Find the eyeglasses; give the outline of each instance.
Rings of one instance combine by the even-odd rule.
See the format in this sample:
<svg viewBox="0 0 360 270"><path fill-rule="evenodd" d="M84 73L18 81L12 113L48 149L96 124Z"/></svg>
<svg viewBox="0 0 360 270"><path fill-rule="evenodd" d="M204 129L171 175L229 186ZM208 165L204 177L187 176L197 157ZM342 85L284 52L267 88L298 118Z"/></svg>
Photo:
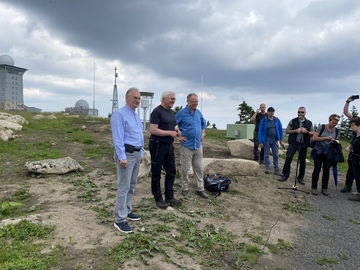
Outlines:
<svg viewBox="0 0 360 270"><path fill-rule="evenodd" d="M168 97L166 98L169 99L172 101L176 101L176 98L172 98Z"/></svg>
<svg viewBox="0 0 360 270"><path fill-rule="evenodd" d="M302 111L298 111L298 114L304 114L306 112Z"/></svg>

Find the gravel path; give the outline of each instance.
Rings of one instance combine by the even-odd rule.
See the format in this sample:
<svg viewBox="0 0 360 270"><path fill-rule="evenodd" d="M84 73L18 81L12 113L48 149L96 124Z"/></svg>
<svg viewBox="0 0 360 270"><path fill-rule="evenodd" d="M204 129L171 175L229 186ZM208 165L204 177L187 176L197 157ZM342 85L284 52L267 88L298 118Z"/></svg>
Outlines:
<svg viewBox="0 0 360 270"><path fill-rule="evenodd" d="M336 188L331 179L329 183L329 192L331 196L327 197L319 193L318 197L309 193L309 202L314 211L305 212L304 215L310 222L308 227L302 229L299 234L299 241L295 243L296 247L289 258L289 267L285 269L307 270L326 269L342 269L351 270L360 269L360 225L350 221L353 220L360 222L360 202L348 201L349 193L344 194L339 191L343 186L343 182L339 184ZM322 266L314 261L323 261L332 259L335 263L326 262ZM352 190L355 191L355 182ZM311 185L309 182L305 185Z"/></svg>

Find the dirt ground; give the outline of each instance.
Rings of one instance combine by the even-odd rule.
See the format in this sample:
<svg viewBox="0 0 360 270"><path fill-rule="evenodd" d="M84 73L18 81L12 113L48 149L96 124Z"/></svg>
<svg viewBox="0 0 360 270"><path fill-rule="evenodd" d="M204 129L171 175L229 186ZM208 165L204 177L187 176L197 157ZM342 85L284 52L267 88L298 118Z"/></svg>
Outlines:
<svg viewBox="0 0 360 270"><path fill-rule="evenodd" d="M118 232L113 226L113 217L99 219L93 207L104 208L113 211L116 182L116 171L111 154L101 159L92 159L84 157L84 144L69 142L52 134L50 138L33 138L50 140L54 144L59 144L65 156L69 156L78 161L85 169L85 173L79 175L72 173L61 176L48 176L40 178L29 177L22 169L24 164L6 164L6 166L16 166L20 169L6 176L2 177L0 190L2 199L20 188L27 188L33 196L33 203L37 206L36 219L42 222L56 225L56 235L53 245L61 245L69 252L68 260L55 269L80 269L75 267L80 264L82 269L97 269L104 259L101 255L105 250L121 242L125 236ZM218 199L223 206L222 213L223 218L208 216L200 219L202 223L208 223L225 228L237 236L240 242L251 242L247 234L259 235L270 243L276 243L279 238L295 246L299 228L308 224L302 215L284 209L284 204L295 205L300 202L305 202L312 196L297 191L298 198L295 198L292 190L278 189L278 187L292 188L293 180L283 183L277 182L278 176L271 174L265 174L265 169L263 164L259 170L257 177L236 177L229 188L239 191L239 194L223 193ZM204 157L215 158L232 158L225 139L222 143L205 138L203 143ZM165 260L163 256L155 254L147 266L135 260L126 263L124 269L179 269L179 267ZM287 254L282 253L276 254L266 252L257 262L255 269L289 269L283 259ZM111 133L109 127L101 123L87 122L87 132L93 135L97 142L103 142L111 144ZM135 209L143 198L152 198L150 187L150 178L143 178L138 181L133 205ZM193 210L200 209L211 212L213 206L209 200L205 200L194 195L193 198L184 201L188 208ZM96 199L92 200L85 196L74 183L80 179L96 185L97 192ZM143 228L151 229L152 225L159 221L153 218L147 219L143 217L142 221L130 223L135 233ZM190 257L181 257L178 262L187 269L205 269L195 260ZM151 208L152 214L156 216L166 212L173 212L180 217L185 215L176 209L170 207L166 210ZM219 268L231 269L233 259L229 254L229 258L225 257ZM181 199L180 179L176 178L176 197ZM307 170L306 185L300 187L308 191L311 168ZM178 158L178 143L175 144ZM149 134L145 134L146 140ZM281 166L284 160L280 160Z"/></svg>

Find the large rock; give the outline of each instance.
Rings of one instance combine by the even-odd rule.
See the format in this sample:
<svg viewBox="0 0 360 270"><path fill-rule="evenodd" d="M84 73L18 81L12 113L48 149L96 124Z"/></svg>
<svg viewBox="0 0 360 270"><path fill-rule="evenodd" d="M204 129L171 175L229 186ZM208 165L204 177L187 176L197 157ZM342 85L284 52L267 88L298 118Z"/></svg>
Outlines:
<svg viewBox="0 0 360 270"><path fill-rule="evenodd" d="M58 174L62 175L73 171L84 171L83 167L70 157L64 157L66 158L54 159L50 159L37 161L27 162L26 161L25 168L28 172L32 172L42 174Z"/></svg>
<svg viewBox="0 0 360 270"><path fill-rule="evenodd" d="M2 128L15 130L18 131L22 130L22 126L19 124L10 120L0 120L0 126L2 126Z"/></svg>
<svg viewBox="0 0 360 270"><path fill-rule="evenodd" d="M28 122L26 119L19 115L12 115L7 113L1 112L0 113L0 139L4 141L9 141L7 140L13 139L17 137L17 135L13 135L13 130L17 131L21 131L22 129L22 124L28 124Z"/></svg>
<svg viewBox="0 0 360 270"><path fill-rule="evenodd" d="M254 176L258 175L260 165L256 161L241 159L221 159L207 158L203 158L203 170L204 174L222 174L228 176Z"/></svg>
<svg viewBox="0 0 360 270"><path fill-rule="evenodd" d="M151 161L150 152L146 150L144 152L144 156L143 161L140 165L140 169L139 171L138 178L148 177L150 173L151 169Z"/></svg>
<svg viewBox="0 0 360 270"><path fill-rule="evenodd" d="M9 129L2 129L0 125L0 139L4 141L7 141L13 138L13 131Z"/></svg>
<svg viewBox="0 0 360 270"><path fill-rule="evenodd" d="M231 140L227 142L227 146L229 147L230 152L232 156L237 157L244 159L253 160L254 158L253 150L254 146L254 143L248 139L239 139L237 140Z"/></svg>

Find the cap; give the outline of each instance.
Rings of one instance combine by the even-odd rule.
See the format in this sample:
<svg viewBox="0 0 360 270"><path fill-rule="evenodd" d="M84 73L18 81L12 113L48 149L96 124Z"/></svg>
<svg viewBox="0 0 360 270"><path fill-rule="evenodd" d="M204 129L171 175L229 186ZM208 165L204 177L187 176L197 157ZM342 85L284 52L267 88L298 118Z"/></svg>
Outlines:
<svg viewBox="0 0 360 270"><path fill-rule="evenodd" d="M276 110L272 107L270 107L266 110L269 112L274 112Z"/></svg>

